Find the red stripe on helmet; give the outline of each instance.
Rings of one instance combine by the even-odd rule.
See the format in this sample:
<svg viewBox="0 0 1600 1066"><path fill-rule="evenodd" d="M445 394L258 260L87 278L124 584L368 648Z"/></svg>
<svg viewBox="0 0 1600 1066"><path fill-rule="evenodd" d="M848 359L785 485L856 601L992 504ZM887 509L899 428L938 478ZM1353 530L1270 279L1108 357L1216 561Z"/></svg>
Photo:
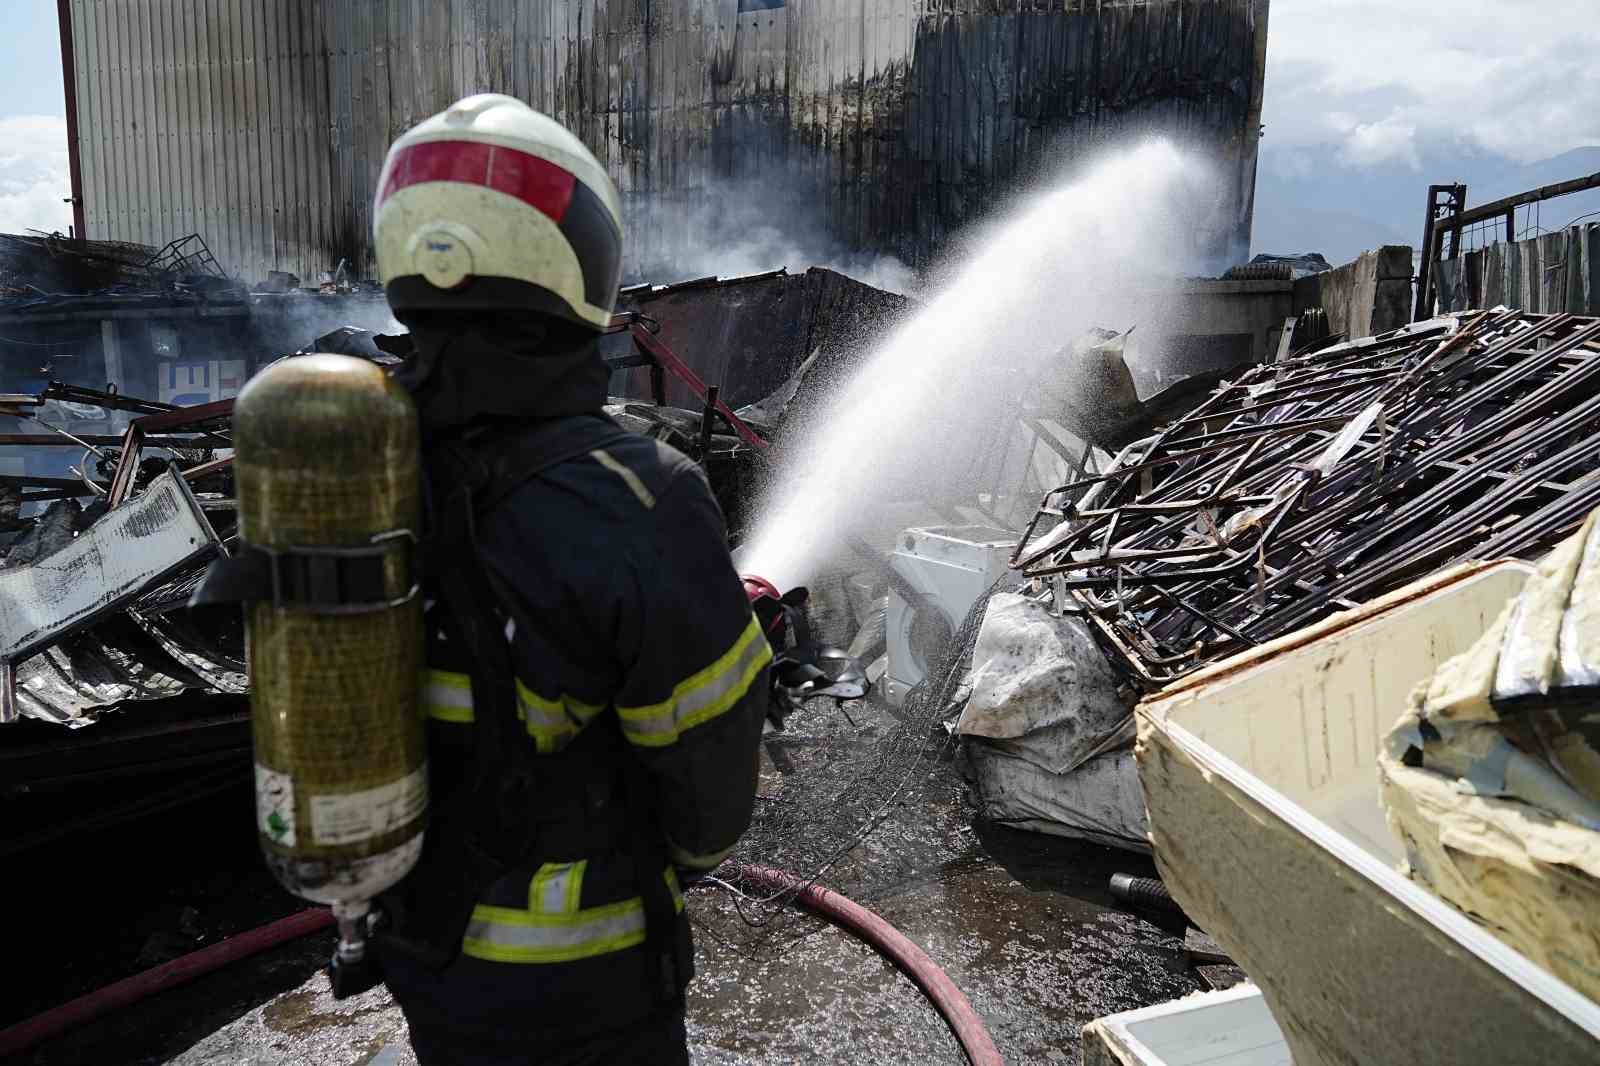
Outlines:
<svg viewBox="0 0 1600 1066"><path fill-rule="evenodd" d="M377 199L378 206L400 190L419 183L449 181L482 186L518 198L560 224L571 203L576 179L570 172L540 157L515 149L473 141L429 141L408 146L395 154L386 180Z"/></svg>

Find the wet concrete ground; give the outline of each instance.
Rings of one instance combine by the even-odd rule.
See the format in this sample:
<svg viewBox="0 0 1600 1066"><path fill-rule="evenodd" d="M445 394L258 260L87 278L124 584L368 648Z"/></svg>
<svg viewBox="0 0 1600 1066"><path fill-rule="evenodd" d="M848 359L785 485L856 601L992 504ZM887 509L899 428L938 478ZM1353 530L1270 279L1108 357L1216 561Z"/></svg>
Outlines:
<svg viewBox="0 0 1600 1066"><path fill-rule="evenodd" d="M883 826L827 878L890 921L942 966L984 1018L1007 1063L1077 1063L1079 1029L1092 1018L1182 996L1203 987L1184 960L1181 916L1128 914L1114 906L1105 889L1112 872L1152 873L1148 860L1103 848L984 824L969 808L958 761L948 756L922 765ZM689 1031L694 1061L705 1065L880 1062L959 1063L964 1060L947 1028L910 982L870 950L836 929L809 918L786 918L776 935L751 937L726 890L705 885L690 892L690 912L696 928L698 979L690 990ZM403 1018L382 989L336 1004L317 970L329 945L319 937L280 949L95 1023L40 1048L33 1061L43 1064L121 1062L269 1066L410 1066ZM880 708L844 726L831 717L809 734L858 745L891 725ZM770 764L762 788L770 803L782 796L784 781ZM825 742L811 746L812 758L838 758ZM805 773L805 758L789 762L791 773Z"/></svg>

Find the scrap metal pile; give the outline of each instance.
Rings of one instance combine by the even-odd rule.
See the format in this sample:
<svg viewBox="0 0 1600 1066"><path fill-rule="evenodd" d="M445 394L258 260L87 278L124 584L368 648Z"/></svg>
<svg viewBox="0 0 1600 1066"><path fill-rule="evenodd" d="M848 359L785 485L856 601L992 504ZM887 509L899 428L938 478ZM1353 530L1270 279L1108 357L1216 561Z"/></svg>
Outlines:
<svg viewBox="0 0 1600 1066"><path fill-rule="evenodd" d="M228 448L232 399L185 408L52 382L41 394L0 396L0 413L27 420L51 402L65 402L135 413L117 447L84 438L79 480L20 475L0 477L0 515L8 532L19 535L2 550L0 584L0 722L24 716L75 726L91 722L95 709L124 701L168 697L191 688L234 693L245 691L242 632L235 612L208 611L198 617L184 609L192 582L233 526L231 458L214 454ZM53 500L42 514L31 519L18 516L23 504ZM36 442L48 445L69 434L54 429ZM29 435L10 434L5 442L30 445Z"/></svg>
<svg viewBox="0 0 1600 1066"><path fill-rule="evenodd" d="M1499 310L1439 318L1366 340L1316 350L1255 368L1218 388L1192 412L1122 450L1108 471L1059 486L1046 494L1011 560L1022 574L1053 587L1057 606L1084 614L1137 685L1150 690L1227 655L1283 635L1459 559L1542 555L1600 505L1600 319Z"/></svg>
<svg viewBox="0 0 1600 1066"><path fill-rule="evenodd" d="M160 294L197 296L243 286L226 276L200 234L190 234L159 248L121 241L79 241L55 235L0 234L0 299L8 308L85 309L87 299L119 305Z"/></svg>

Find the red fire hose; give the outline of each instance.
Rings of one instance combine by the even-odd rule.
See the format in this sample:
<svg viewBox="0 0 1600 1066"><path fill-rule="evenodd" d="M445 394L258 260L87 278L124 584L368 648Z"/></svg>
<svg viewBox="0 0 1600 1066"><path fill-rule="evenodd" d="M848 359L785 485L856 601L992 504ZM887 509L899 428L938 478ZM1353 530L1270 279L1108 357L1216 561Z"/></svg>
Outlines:
<svg viewBox="0 0 1600 1066"><path fill-rule="evenodd" d="M0 1058L17 1054L78 1025L297 938L333 927L335 919L327 908L312 908L235 936L94 991L0 1031ZM906 974L942 1015L972 1066L1002 1066L1001 1058L982 1021L962 992L922 950L879 916L833 891L772 868L745 866L737 872L742 879L774 892L796 892L793 903L855 936Z"/></svg>
<svg viewBox="0 0 1600 1066"><path fill-rule="evenodd" d="M27 1050L38 1043L109 1012L210 973L226 965L334 925L333 913L325 908L312 908L229 938L94 991L0 1031L0 1059Z"/></svg>
<svg viewBox="0 0 1600 1066"><path fill-rule="evenodd" d="M1001 1066L1003 1061L983 1022L963 993L924 951L879 916L834 891L779 870L756 866L743 866L736 871L737 877L773 892L796 892L794 904L830 922L868 945L911 979L944 1019L972 1066Z"/></svg>

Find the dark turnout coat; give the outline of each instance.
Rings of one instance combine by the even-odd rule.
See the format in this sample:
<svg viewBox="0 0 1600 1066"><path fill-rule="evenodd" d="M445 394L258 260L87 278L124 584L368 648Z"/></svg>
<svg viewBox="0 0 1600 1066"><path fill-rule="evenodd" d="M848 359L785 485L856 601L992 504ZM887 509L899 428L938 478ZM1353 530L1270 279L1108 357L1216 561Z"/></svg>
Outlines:
<svg viewBox="0 0 1600 1066"><path fill-rule="evenodd" d="M568 795L542 804L550 826L535 854L485 890L467 928L460 958L441 975L396 960L387 963L388 983L407 1014L419 1047L443 1039L461 1060L520 1039L574 1039L621 1030L663 1012L659 988L644 949L649 878L672 898L678 989L691 977L688 930L678 886L683 875L708 871L721 861L750 822L771 655L729 558L722 516L699 467L669 446L604 426L603 442L536 472L477 516L477 549L494 583L516 682L517 715L536 760ZM474 715L470 668L445 635L430 628L429 667L423 691L436 798L456 786L468 771ZM659 866L642 871L631 836L641 823L656 837ZM563 415L568 422L588 420L591 438L598 414Z"/></svg>

